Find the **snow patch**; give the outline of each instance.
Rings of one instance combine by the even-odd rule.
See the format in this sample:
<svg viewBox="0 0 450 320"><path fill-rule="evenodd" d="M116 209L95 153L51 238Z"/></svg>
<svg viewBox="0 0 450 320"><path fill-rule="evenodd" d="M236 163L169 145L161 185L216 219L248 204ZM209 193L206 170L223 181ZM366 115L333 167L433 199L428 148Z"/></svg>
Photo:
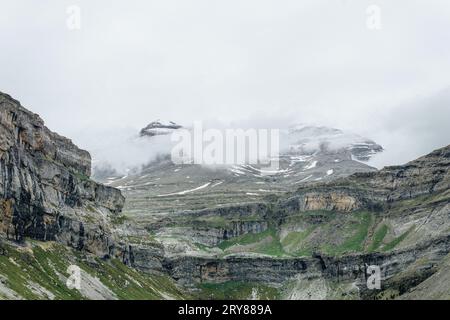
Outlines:
<svg viewBox="0 0 450 320"><path fill-rule="evenodd" d="M316 161L313 161L303 168L306 170L308 170L316 167L317 166L317 162L319 161L314 160Z"/></svg>
<svg viewBox="0 0 450 320"><path fill-rule="evenodd" d="M207 187L212 183L210 182L209 182L205 184L196 188L182 191L174 193L159 195L156 196L161 197L176 195L182 195L193 192L203 189Z"/></svg>
<svg viewBox="0 0 450 320"><path fill-rule="evenodd" d="M210 187L213 188L223 183L223 181L218 181L220 182L217 182Z"/></svg>
<svg viewBox="0 0 450 320"><path fill-rule="evenodd" d="M311 175L307 176L306 178L304 178L301 180L297 182L296 181L296 185L298 183L304 182L311 178L313 175Z"/></svg>

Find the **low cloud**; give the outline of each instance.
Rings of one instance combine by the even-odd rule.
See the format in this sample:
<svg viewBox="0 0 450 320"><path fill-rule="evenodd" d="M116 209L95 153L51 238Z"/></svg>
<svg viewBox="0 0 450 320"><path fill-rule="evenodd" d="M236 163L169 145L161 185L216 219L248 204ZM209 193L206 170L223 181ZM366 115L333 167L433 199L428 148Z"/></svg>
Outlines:
<svg viewBox="0 0 450 320"><path fill-rule="evenodd" d="M371 130L373 138L385 148L384 152L374 157L371 164L377 167L381 167L387 165L393 165L405 163L439 148L446 146L450 144L450 127L449 123L450 115L450 88L448 88L426 97L418 97L402 104L398 107L394 108L391 112L387 112L374 119L375 124Z"/></svg>

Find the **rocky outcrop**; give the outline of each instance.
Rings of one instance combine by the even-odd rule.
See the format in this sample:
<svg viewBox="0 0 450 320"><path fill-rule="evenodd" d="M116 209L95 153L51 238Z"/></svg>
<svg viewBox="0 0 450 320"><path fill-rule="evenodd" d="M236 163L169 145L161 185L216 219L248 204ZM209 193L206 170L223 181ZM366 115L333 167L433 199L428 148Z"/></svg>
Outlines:
<svg viewBox="0 0 450 320"><path fill-rule="evenodd" d="M367 179L367 188L372 188L378 190L383 190L387 195L387 201L390 202L398 200L414 198L418 196L441 192L450 189L450 146L445 147L434 151L429 154L401 166L395 166L387 167L381 170L377 174L369 175L369 179ZM360 177L356 174L350 181L353 183L361 183L365 177Z"/></svg>
<svg viewBox="0 0 450 320"><path fill-rule="evenodd" d="M289 145L290 152L306 155L305 154L321 153L324 154L348 154L349 158L354 157L360 161L367 161L375 154L383 151L382 146L367 138L349 132L345 132L339 129L329 127L300 124L289 127L288 133Z"/></svg>
<svg viewBox="0 0 450 320"><path fill-rule="evenodd" d="M120 212L124 203L124 198L117 189L101 185L90 180L91 160L89 153L76 147L70 140L50 131L39 116L23 108L18 101L0 92L0 235L15 241L23 241L26 237L44 241L58 241L69 246L102 255L111 255L114 250L114 238L110 230L109 217Z"/></svg>
<svg viewBox="0 0 450 320"><path fill-rule="evenodd" d="M281 208L284 210L288 210L293 212L304 211L316 211L320 210L333 211L348 212L360 208L363 204L357 195L352 192L343 192L338 190L334 190L329 192L313 191L307 192L300 196L296 196L281 204Z"/></svg>
<svg viewBox="0 0 450 320"><path fill-rule="evenodd" d="M268 222L271 229L281 233L280 226L291 227L290 231L295 237L292 243L303 241L302 234L309 238L308 243L317 244L312 254L271 256L267 254L239 251L224 256L214 255L214 250L208 255L179 254L166 257L163 264L173 278L187 285L202 283L244 282L270 284L276 287L290 288L293 281L301 281L300 290L316 283L325 284L330 292L338 287L347 295L353 289L354 297L367 299L400 296L408 292L442 268L441 265L450 250L449 222L450 158L450 145L402 166L388 167L378 172L360 173L328 183L316 183L303 186L291 194L272 203L245 205L186 213L190 216L207 220L212 216L244 221L250 217ZM333 235L322 235L327 241L323 247L318 230L342 234L354 232L356 226L365 225L353 219L361 213L367 213L366 228L360 236L364 238L359 249L327 251L332 253L326 254L323 250L327 248L337 248L345 242L334 241ZM368 278L367 268L371 265L380 267L382 284L381 290L369 290L366 282ZM330 219L336 219L334 224L328 224L323 230L317 227L329 223ZM252 244L257 248L264 243L256 241ZM245 229L243 234L254 232ZM387 229L391 233L386 237Z"/></svg>
<svg viewBox="0 0 450 320"><path fill-rule="evenodd" d="M450 189L450 145L404 165L387 167L377 172L356 173L348 177L325 183L308 184L301 187L286 200L280 201L279 206L283 212L293 212L313 210L319 210L348 212L361 209L368 209L381 211L391 203L397 201L411 199L420 196L438 193Z"/></svg>
<svg viewBox="0 0 450 320"><path fill-rule="evenodd" d="M197 211L185 211L160 218L146 227L159 237L174 237L181 240L182 239L192 243L196 243L208 246L216 246L222 241L250 233L260 233L266 231L269 226L269 217L271 210L267 204L259 203L252 204L244 204L225 207L206 209ZM167 248L173 248L172 245Z"/></svg>
<svg viewBox="0 0 450 320"><path fill-rule="evenodd" d="M167 135L178 129L182 128L182 126L170 121L167 123L163 123L159 120L152 122L142 129L141 128L140 135L142 137L146 137L144 136L151 137L161 135Z"/></svg>
<svg viewBox="0 0 450 320"><path fill-rule="evenodd" d="M450 249L450 236L444 236L439 238L428 241L417 246L388 253L355 254L336 257L316 254L312 257L294 258L277 258L265 256L239 255L218 259L195 256L183 256L165 259L164 266L174 279L186 285L205 282L219 283L228 281L253 282L278 285L285 284L294 279L302 279L303 282L321 278L335 285L341 283L357 286L361 298L371 298L381 291L372 291L368 289L366 284L369 276L366 269L370 266L379 266L380 270L382 290L394 287L401 294L435 272L438 264L448 253Z"/></svg>
<svg viewBox="0 0 450 320"><path fill-rule="evenodd" d="M231 206L222 206L213 201L214 208L178 211L152 218L138 234L136 225L125 230L110 221L122 210L124 199L119 190L99 184L90 179L91 161L89 153L78 148L69 140L50 131L39 117L23 108L18 101L0 92L0 242L5 239L21 242L28 238L44 241L53 241L103 257L117 256L126 264L147 273L164 272L183 284L194 285L204 282L217 283L228 281L261 283L287 288L291 280L314 283L317 279L333 288L342 284L356 287L360 298L374 298L374 292L366 291L367 267L372 264L381 267L382 287L402 294L439 270L439 265L450 250L449 222L450 145L402 166L389 167L377 172L358 173L328 182L306 184L288 195L257 198L253 203L237 202ZM166 133L179 127L173 124L152 123L144 131L150 136ZM362 141L360 146L354 143L362 158L378 148L374 143L367 147ZM179 199L164 197L165 201L171 205ZM308 167L311 171L317 163Z"/></svg>
<svg viewBox="0 0 450 320"><path fill-rule="evenodd" d="M168 236L169 237L175 237L180 240L183 239L189 242L209 246L211 247L216 246L223 241L227 240L250 233L255 234L263 232L267 230L269 226L268 221L231 221L225 226L220 226L208 225L204 223L194 223L190 226L167 227L158 229L156 233L160 237Z"/></svg>
<svg viewBox="0 0 450 320"><path fill-rule="evenodd" d="M148 273L152 273L165 272L163 267L164 253L164 249L162 245L157 243L145 244L140 244L126 245L121 252L122 256L122 260L125 264L144 272Z"/></svg>
<svg viewBox="0 0 450 320"><path fill-rule="evenodd" d="M449 154L450 146L436 151L402 166L388 167L378 172L357 173L345 178L326 183L313 183L304 185L291 194L274 202L242 204L217 208L194 211L186 211L165 216L152 223L149 228L159 236L168 237L175 237L189 242L203 244L209 246L217 246L220 242L249 233L261 233L268 229L270 223L275 228L302 212L320 212L349 213L357 211L366 211L375 212L379 220L384 215L388 214L391 207L395 206L397 202L414 199L420 196L435 195L449 189ZM428 212L435 212L434 218L438 217L438 208L433 205L420 210ZM396 218L396 232L405 232L400 225L401 218ZM416 219L424 219L419 212ZM409 210L409 214L412 220L413 211ZM408 220L411 226L417 222ZM312 214L311 219L320 217ZM427 227L422 226L422 233ZM421 240L426 235L420 235ZM431 221L428 217L426 221Z"/></svg>

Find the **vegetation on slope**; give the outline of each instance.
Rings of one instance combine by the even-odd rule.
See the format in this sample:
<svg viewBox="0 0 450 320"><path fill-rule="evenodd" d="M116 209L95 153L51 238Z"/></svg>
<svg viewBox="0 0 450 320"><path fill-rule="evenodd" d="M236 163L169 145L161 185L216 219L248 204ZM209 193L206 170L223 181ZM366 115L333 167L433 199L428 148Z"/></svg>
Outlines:
<svg viewBox="0 0 450 320"><path fill-rule="evenodd" d="M1 243L0 258L0 299L182 299L186 297L169 277L160 274L150 275L144 274L126 266L116 259L105 261L93 256L86 256L79 252L55 243L31 241L25 246L19 246ZM81 290L67 288L66 281L70 275L68 269L70 265L77 265L81 270Z"/></svg>
<svg viewBox="0 0 450 320"><path fill-rule="evenodd" d="M358 253L393 250L404 240L413 229L413 227L399 236L394 237L394 231L383 221L377 221L376 213L368 211L359 211L343 215L331 211L327 215L322 212L305 212L289 217L289 220L277 228L272 226L268 229L260 233L248 233L219 243L218 247L226 254L240 252L259 253L279 257L283 256L290 257L310 256L315 252L337 256L350 253ZM207 250L198 245L199 250Z"/></svg>
<svg viewBox="0 0 450 320"><path fill-rule="evenodd" d="M238 281L229 281L221 283L205 283L199 284L198 288L200 289L199 298L204 299L225 300L229 299L244 300L252 299L265 300L273 300L279 298L279 291L278 289L264 284Z"/></svg>

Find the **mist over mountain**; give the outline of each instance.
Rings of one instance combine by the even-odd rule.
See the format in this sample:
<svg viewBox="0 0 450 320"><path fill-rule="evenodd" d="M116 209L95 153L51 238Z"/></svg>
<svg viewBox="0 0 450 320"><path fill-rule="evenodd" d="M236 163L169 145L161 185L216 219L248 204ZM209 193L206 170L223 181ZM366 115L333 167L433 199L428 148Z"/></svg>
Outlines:
<svg viewBox="0 0 450 320"><path fill-rule="evenodd" d="M0 299L60 300L180 299L187 310L191 300L202 300L193 310L217 312L204 300L314 300L450 299L450 2L441 0L416 1L348 0L257 0L235 1L206 0L128 1L119 0L35 1L3 1L0 12L0 254ZM242 316L253 315L254 303L224 303ZM170 305L158 304L168 316L174 311ZM292 304L297 312L303 307Z"/></svg>
<svg viewBox="0 0 450 320"><path fill-rule="evenodd" d="M376 155L371 159L370 164L378 168L388 165L393 165L397 163L405 163L410 159L425 155L433 149L446 144L450 135L450 127L447 120L450 119L450 88L446 88L431 95L420 95L413 99L409 99L391 111L383 113L374 112L371 128L371 137L384 146L384 152Z"/></svg>
<svg viewBox="0 0 450 320"><path fill-rule="evenodd" d="M424 95L409 99L387 112L378 112L375 107L371 112L361 117L359 121L342 121L324 116L309 121L305 121L310 117L283 115L268 118L256 113L252 118L243 118L238 115L233 121L222 121L215 119L205 119L203 123L205 128L215 128L222 130L229 128L251 128L280 129L282 150L288 148L293 142L286 138L286 134L289 128L300 124L313 127L337 128L344 133L335 137L346 137L343 141L359 136L374 141L383 147L383 152L373 153L367 163L379 169L385 166L401 163L405 163L410 159L421 156L446 143L446 139L450 134L450 128L446 120L450 118L450 89L446 88L431 95ZM132 168L136 169L154 160L159 155L169 155L174 144L170 140L170 134L160 135L150 143L141 137L141 131L147 126L157 121L158 115L146 120L141 118L141 126L114 126L107 128L92 126L85 128L81 131L73 130L74 141L92 153L94 160L94 167L103 167L108 164L122 174ZM171 122L187 127L192 127L193 120L188 117L177 121L170 120L159 120L167 126ZM333 138L333 143L328 147L338 146L339 141ZM319 144L319 138L311 141Z"/></svg>
<svg viewBox="0 0 450 320"><path fill-rule="evenodd" d="M93 165L94 173L103 175L109 172L114 175L124 175L131 172L138 172L146 165L160 158L169 157L176 142L172 140L171 134L177 130L184 129L188 130L192 133L193 124L180 124L170 121L162 122L156 119L140 130L128 128L98 132L95 140L87 139L88 147L93 156ZM284 127L272 128L279 130L280 154L311 155L322 152L330 153L344 151L349 151L356 160L366 162L370 160L373 155L383 151L382 147L371 140L354 133L328 127L309 124L284 124ZM257 130L266 128L249 127L249 123L235 123L229 124L215 122L211 123L206 121L203 130L214 129L221 130L225 137L225 131L239 129L245 130L253 129ZM202 146L206 147L209 143L205 142Z"/></svg>
<svg viewBox="0 0 450 320"><path fill-rule="evenodd" d="M130 9L125 3L81 0L78 4L82 10L82 29L73 32L66 27L66 2L50 3L46 6L30 1L26 4L14 1L5 3L0 13L0 40L8 44L1 53L1 89L19 98L25 106L30 106L46 120L48 125L94 153L100 144L90 140L108 141L121 128L133 128L132 135L157 118L188 124L196 120L217 118L220 122L259 122L258 118L270 122L296 123L311 123L351 131L372 139L387 149L376 158L376 166L403 163L443 145L442 137L448 136L448 125L442 121L448 118L448 105L428 106L440 102L434 96L448 96L448 92L438 93L448 87L450 44L448 5L445 1L432 0L428 6L418 2L403 0L381 3L383 22L382 30L372 31L365 26L369 2L329 1L325 2L288 0L282 5L272 0L225 3L215 3L197 0L188 5L182 0L163 2L138 1L138 8Z"/></svg>

